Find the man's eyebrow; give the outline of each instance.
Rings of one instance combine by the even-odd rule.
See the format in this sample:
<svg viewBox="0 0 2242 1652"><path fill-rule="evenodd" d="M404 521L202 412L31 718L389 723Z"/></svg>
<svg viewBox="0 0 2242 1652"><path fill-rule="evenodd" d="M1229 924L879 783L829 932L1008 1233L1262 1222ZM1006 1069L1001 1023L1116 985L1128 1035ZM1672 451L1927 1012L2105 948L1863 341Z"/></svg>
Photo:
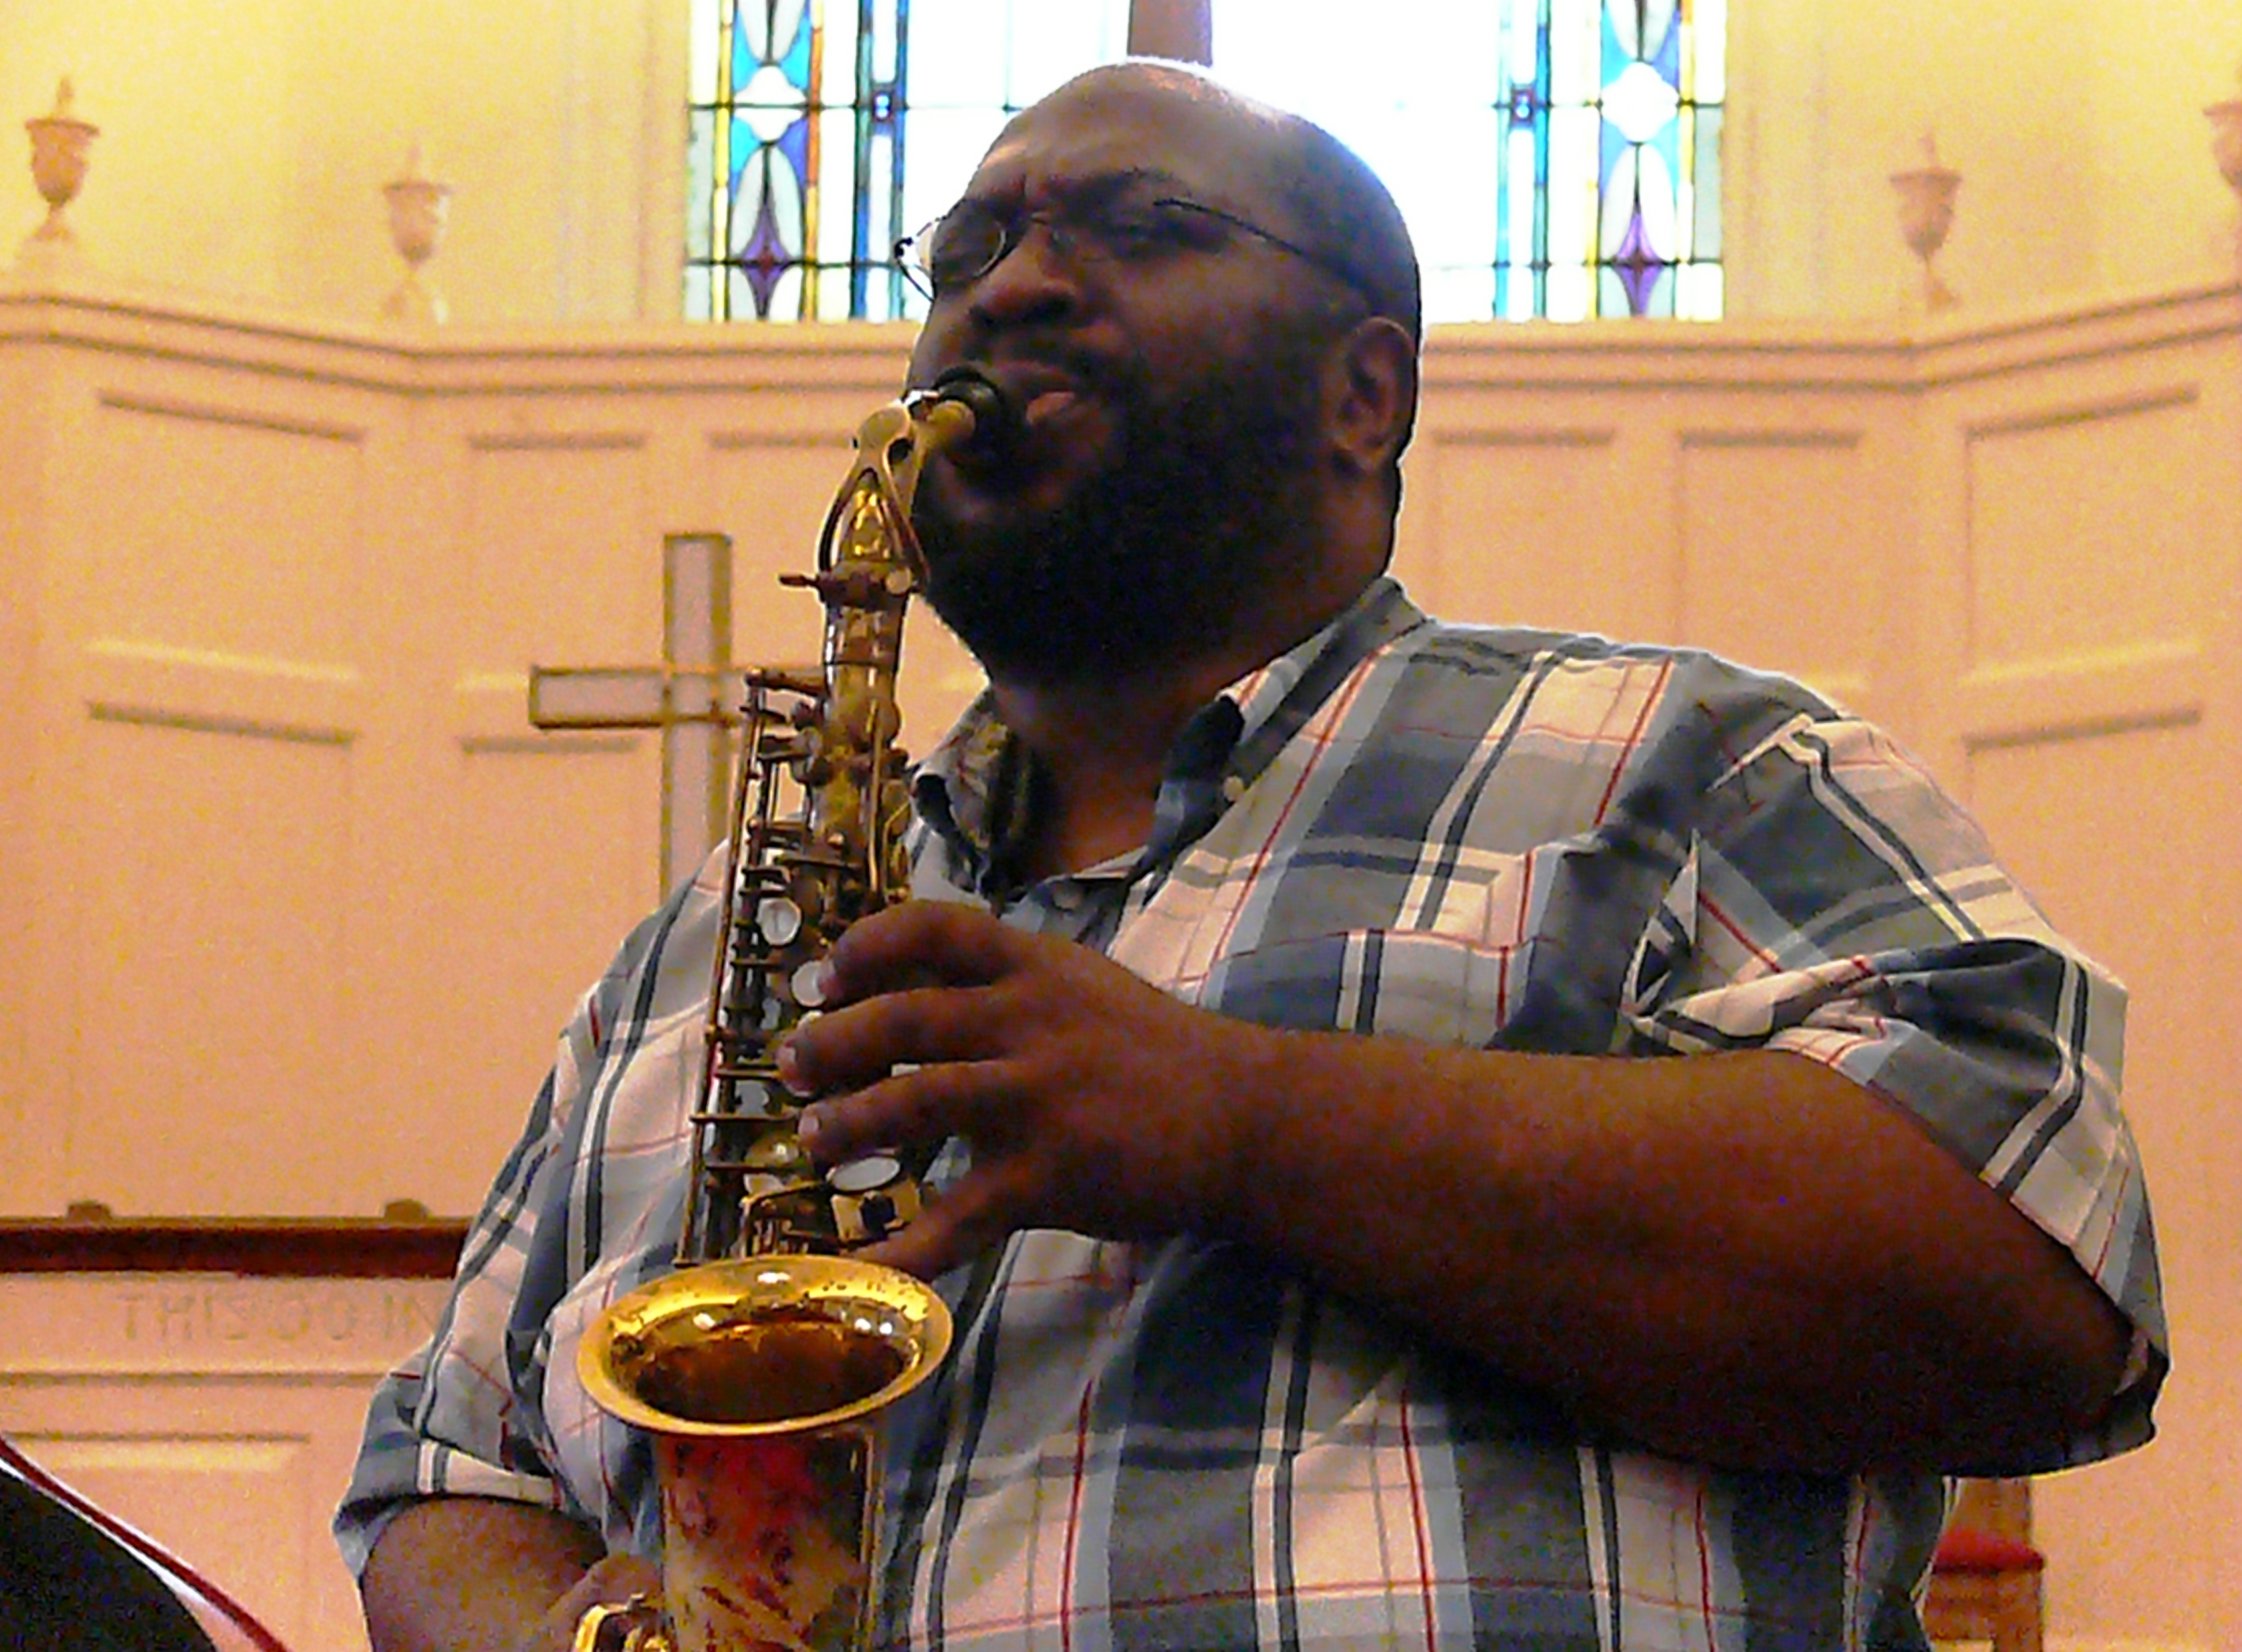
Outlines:
<svg viewBox="0 0 2242 1652"><path fill-rule="evenodd" d="M1146 165L1105 168L1077 174L1057 174L1040 180L1034 192L1042 198L1071 204L1107 201L1139 187L1180 191L1187 187L1184 179L1164 168ZM957 204L974 204L988 207L1021 198L1029 191L1025 179L1015 177L992 189L968 191Z"/></svg>

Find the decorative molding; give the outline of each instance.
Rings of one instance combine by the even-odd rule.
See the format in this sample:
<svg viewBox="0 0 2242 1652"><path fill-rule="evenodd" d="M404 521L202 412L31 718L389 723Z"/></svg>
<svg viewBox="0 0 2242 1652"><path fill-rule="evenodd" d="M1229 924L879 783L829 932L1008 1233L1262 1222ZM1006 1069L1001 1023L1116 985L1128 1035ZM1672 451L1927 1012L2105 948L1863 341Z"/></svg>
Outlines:
<svg viewBox="0 0 2242 1652"><path fill-rule="evenodd" d="M385 1218L253 1219L65 1218L0 1218L0 1274L62 1273L218 1273L254 1277L387 1278L438 1279L450 1277L467 1230L465 1221L445 1219L401 1221Z"/></svg>
<svg viewBox="0 0 2242 1652"><path fill-rule="evenodd" d="M1964 423L1960 429L1968 440L2024 434L2093 423L2104 419L2194 405L2201 399L2201 385L2192 384L2131 391L2103 398L2023 410Z"/></svg>
<svg viewBox="0 0 2242 1652"><path fill-rule="evenodd" d="M1967 749L1977 751L2196 722L2205 715L2211 666L2199 640L2139 643L2089 653L1981 667L1965 673L1953 686L1958 733Z"/></svg>
<svg viewBox="0 0 2242 1652"><path fill-rule="evenodd" d="M1431 422L1426 432L1433 445L1442 447L1606 449L1615 445L1620 435L1617 427L1570 427L1498 425L1481 421Z"/></svg>
<svg viewBox="0 0 2242 1652"><path fill-rule="evenodd" d="M648 322L624 331L606 325L453 327L431 337L110 283L41 286L0 279L0 338L78 344L146 358L195 362L324 384L431 395L772 391L893 394L916 331L910 323L833 323L764 329ZM1569 389L1912 391L2242 332L2242 283L2229 282L2047 304L2005 318L1927 321L1471 323L1427 328L1424 371L1427 388L1547 392Z"/></svg>
<svg viewBox="0 0 2242 1652"><path fill-rule="evenodd" d="M778 448L832 451L837 457L844 467L849 445L848 432L822 422L801 420L761 431L727 429L707 432L707 447L712 451L727 453Z"/></svg>
<svg viewBox="0 0 2242 1652"><path fill-rule="evenodd" d="M173 398L105 390L99 394L98 402L103 408L203 423L253 429L278 434L315 438L355 445L364 443L371 433L366 426L312 419L295 414L283 415Z"/></svg>
<svg viewBox="0 0 2242 1652"><path fill-rule="evenodd" d="M645 431L515 431L501 432L473 432L467 435L465 445L473 452L562 451L643 451L650 445L650 438Z"/></svg>
<svg viewBox="0 0 2242 1652"><path fill-rule="evenodd" d="M359 737L366 725L366 686L354 667L270 659L114 639L97 639L80 651L77 694L91 719L101 720L332 745L348 745Z"/></svg>
<svg viewBox="0 0 2242 1652"><path fill-rule="evenodd" d="M1814 449L1846 451L1858 451L1868 444L1870 433L1862 426L1824 428L1685 428L1676 432L1677 442L1685 449Z"/></svg>

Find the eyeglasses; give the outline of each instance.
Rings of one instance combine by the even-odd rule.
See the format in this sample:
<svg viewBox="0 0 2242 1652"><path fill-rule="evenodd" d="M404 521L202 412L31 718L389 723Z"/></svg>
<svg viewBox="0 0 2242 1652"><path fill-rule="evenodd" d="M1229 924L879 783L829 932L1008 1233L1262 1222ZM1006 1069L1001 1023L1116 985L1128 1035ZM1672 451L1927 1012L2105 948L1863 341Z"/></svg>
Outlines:
<svg viewBox="0 0 2242 1652"><path fill-rule="evenodd" d="M1042 224L1055 255L1081 262L1142 262L1209 244L1207 224L1221 224L1295 256L1345 284L1375 311L1378 304L1362 278L1339 262L1285 238L1227 211L1177 196L1147 199L1119 197L1007 214L983 203L965 201L894 245L892 258L916 289L930 300L969 284L988 273L1019 244L1032 225Z"/></svg>

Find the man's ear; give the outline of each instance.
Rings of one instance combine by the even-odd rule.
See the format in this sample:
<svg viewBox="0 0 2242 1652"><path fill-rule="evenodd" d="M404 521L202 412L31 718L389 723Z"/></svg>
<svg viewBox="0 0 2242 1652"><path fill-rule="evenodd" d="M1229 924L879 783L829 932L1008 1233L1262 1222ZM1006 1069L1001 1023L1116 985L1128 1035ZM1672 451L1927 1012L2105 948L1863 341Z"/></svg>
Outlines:
<svg viewBox="0 0 2242 1652"><path fill-rule="evenodd" d="M1333 461L1351 473L1368 475L1381 473L1409 438L1416 411L1419 387L1417 344L1406 330L1392 318L1373 315L1356 324L1332 353L1326 386Z"/></svg>

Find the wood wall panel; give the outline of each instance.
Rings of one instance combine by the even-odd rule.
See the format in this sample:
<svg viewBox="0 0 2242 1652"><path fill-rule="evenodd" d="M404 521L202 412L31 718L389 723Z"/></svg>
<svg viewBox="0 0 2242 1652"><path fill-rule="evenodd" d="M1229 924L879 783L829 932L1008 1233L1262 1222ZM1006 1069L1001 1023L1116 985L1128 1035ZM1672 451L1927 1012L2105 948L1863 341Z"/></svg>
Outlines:
<svg viewBox="0 0 2242 1652"><path fill-rule="evenodd" d="M1640 467L1648 440L1626 441L1613 426L1521 426L1429 429L1420 438L1427 493L1420 532L1396 567L1420 604L1433 611L1487 622L1542 625L1638 638L1672 637L1675 617L1672 550L1655 484L1646 484Z"/></svg>
<svg viewBox="0 0 2242 1652"><path fill-rule="evenodd" d="M307 1482L305 1439L282 1434L189 1434L175 1427L159 1435L65 1432L34 1434L15 1440L41 1467L183 1557L191 1553L197 1571L215 1580L284 1638L306 1630L299 1604L316 1557L309 1551L316 1487ZM227 1518L213 1521L211 1512L223 1509Z"/></svg>
<svg viewBox="0 0 2242 1652"><path fill-rule="evenodd" d="M589 431L531 436L477 434L468 439L467 505L454 542L471 628L462 636L467 669L478 672L525 672L528 664L584 665L658 659L661 634L659 531L650 520L647 439L642 433ZM630 552L652 545L652 579Z"/></svg>
<svg viewBox="0 0 2242 1652"><path fill-rule="evenodd" d="M1681 564L1676 632L1680 639L1756 666L1793 674L1849 706L1866 708L1896 560L1887 512L1878 509L1867 478L1862 429L1688 431L1682 437L1677 508Z"/></svg>
<svg viewBox="0 0 2242 1652"><path fill-rule="evenodd" d="M301 413L292 418L256 407L115 388L104 392L77 460L84 625L91 635L328 667L356 663L364 498L363 431Z"/></svg>
<svg viewBox="0 0 2242 1652"><path fill-rule="evenodd" d="M84 870L68 983L74 1000L76 1107L66 1134L70 1182L124 1210L210 1209L213 1214L310 1213L352 1198L357 1173L344 1132L305 1127L307 1120L348 1119L352 1110L336 1051L351 1022L351 749L344 744L93 719L79 741L84 796L74 851ZM274 1142L292 1145L271 1178L242 1174L272 1160ZM267 798L267 806L244 812L238 799Z"/></svg>
<svg viewBox="0 0 2242 1652"><path fill-rule="evenodd" d="M2198 640L2204 597L2194 539L2211 506L2198 394L2192 386L2123 391L2104 399L2017 409L1967 429L1968 665L1975 670L1994 669Z"/></svg>

